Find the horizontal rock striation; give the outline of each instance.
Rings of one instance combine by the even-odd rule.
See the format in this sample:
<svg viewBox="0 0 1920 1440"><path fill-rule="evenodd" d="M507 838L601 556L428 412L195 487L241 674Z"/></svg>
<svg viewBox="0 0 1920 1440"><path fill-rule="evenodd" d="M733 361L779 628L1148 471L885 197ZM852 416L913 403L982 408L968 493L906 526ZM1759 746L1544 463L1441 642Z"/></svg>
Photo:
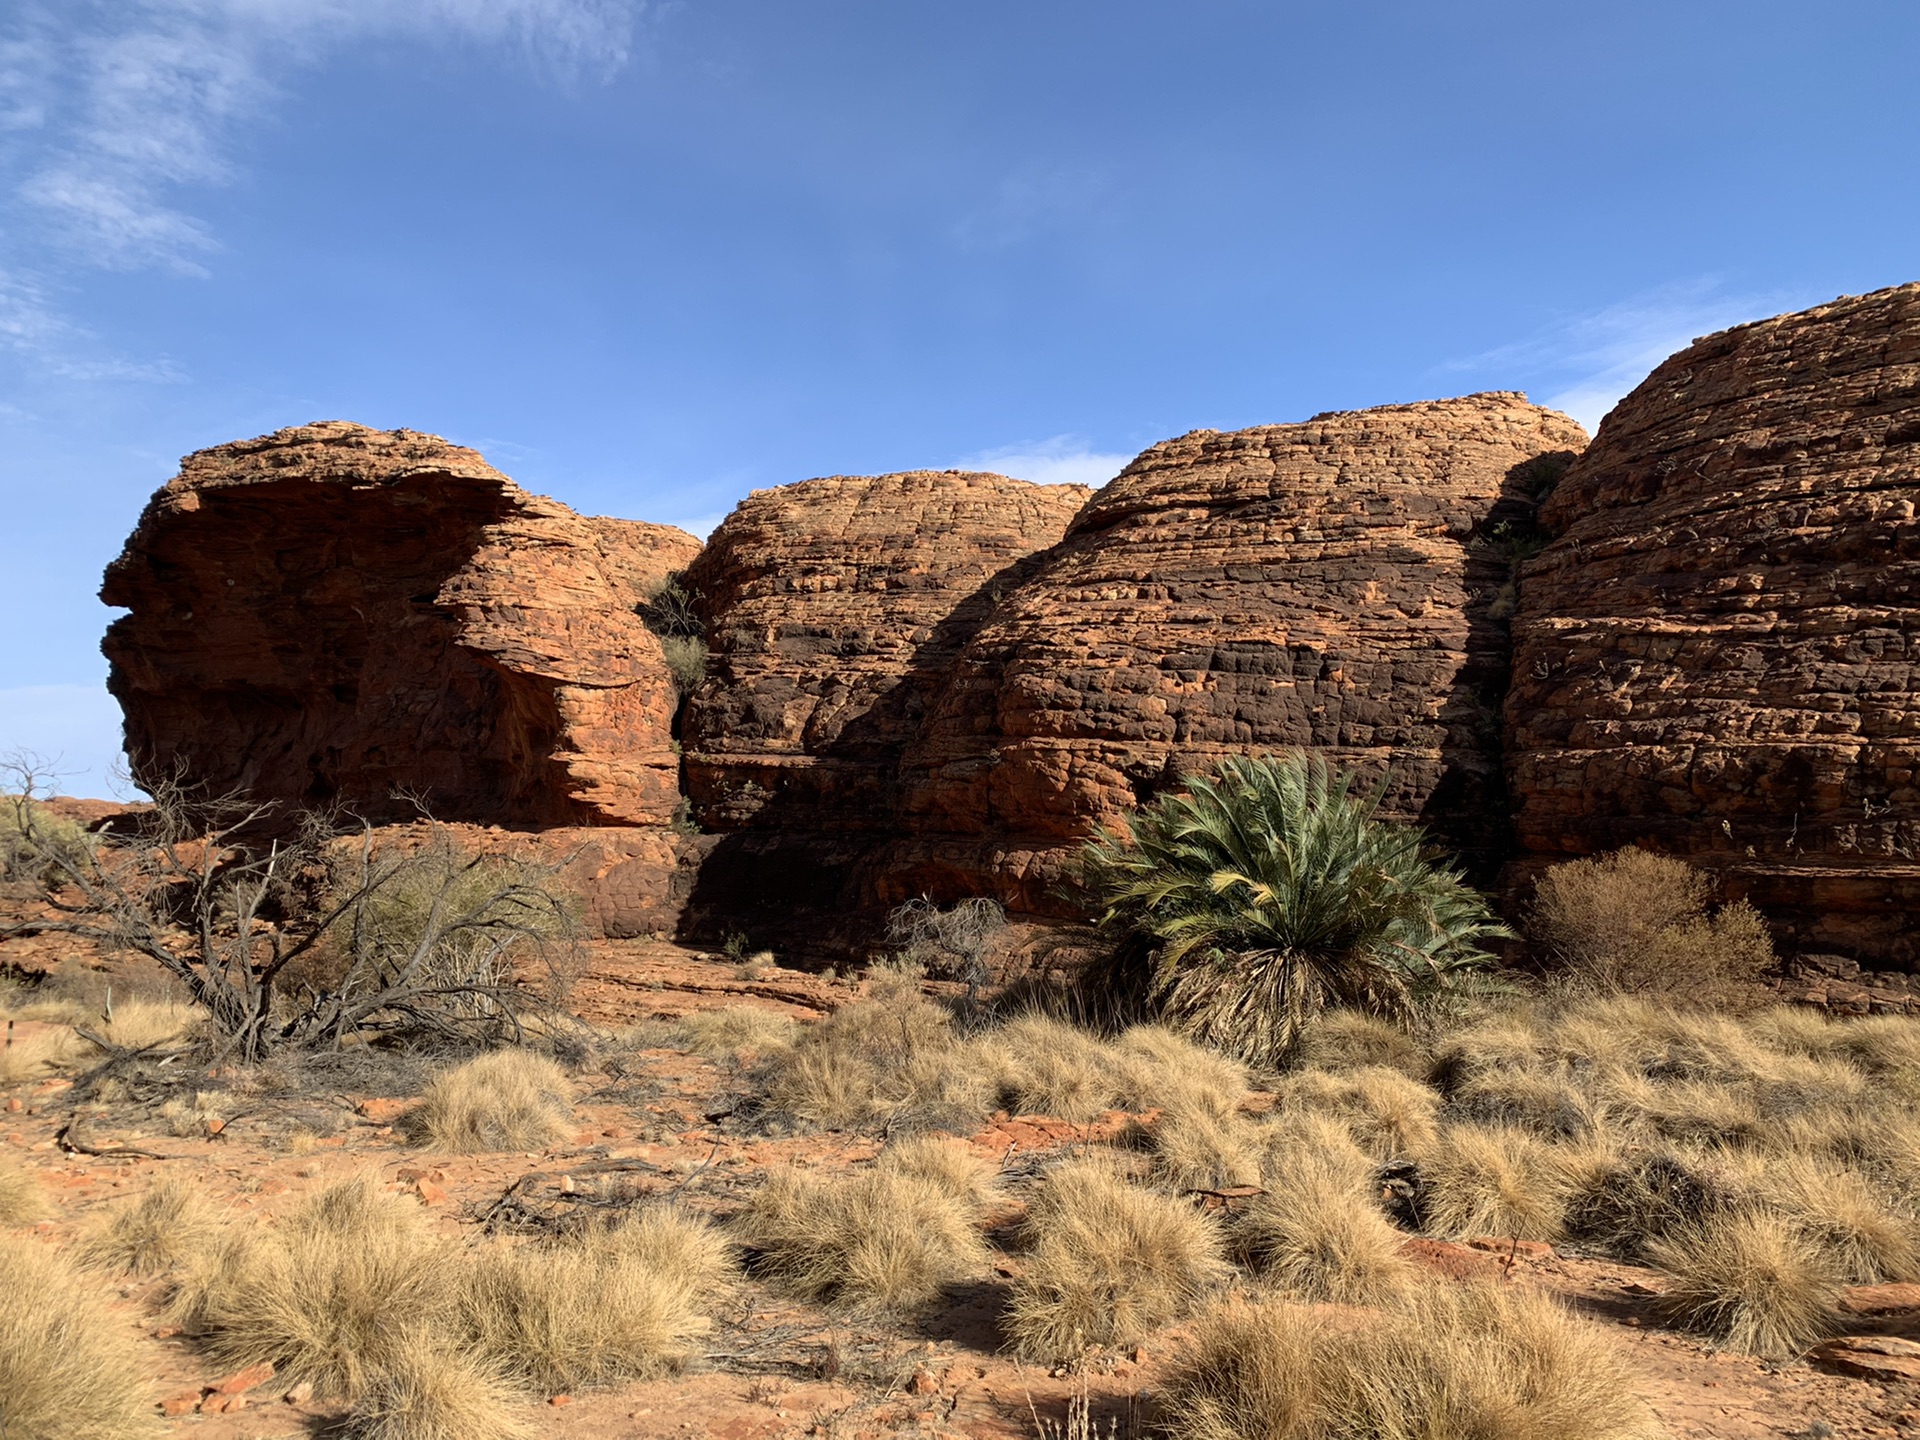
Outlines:
<svg viewBox="0 0 1920 1440"><path fill-rule="evenodd" d="M1541 511L1558 538L1524 568L1507 723L1517 834L1535 863L1634 843L1708 864L1775 919L1788 945L1912 968L1920 959L1912 916L1920 911L1920 707L1915 699L1920 607L1920 285L1906 285L1707 336L1665 362L1606 418L1591 448L1574 464Z"/></svg>
<svg viewBox="0 0 1920 1440"><path fill-rule="evenodd" d="M635 612L648 589L694 558L699 542L674 528L581 517L554 501L528 494L472 452L429 435L325 421L196 453L154 497L104 581L102 600L131 612L111 625L103 646L137 776L147 783L178 775L214 794L234 792L291 806L339 806L375 822L410 818L416 797L442 819L514 826L665 825L678 804L674 687L658 643Z"/></svg>
<svg viewBox="0 0 1920 1440"><path fill-rule="evenodd" d="M1305 422L1224 433L1201 430L1150 448L1098 494L968 643L902 769L902 815L912 835L893 847L882 886L894 894L995 889L1024 909L1047 910L1062 859L1097 827L1225 756L1304 746L1386 782L1385 812L1430 823L1485 871L1505 845L1498 718L1506 680L1511 539L1531 522L1533 485L1587 440L1575 422L1508 392L1321 416Z"/></svg>
<svg viewBox="0 0 1920 1440"><path fill-rule="evenodd" d="M683 720L686 786L695 819L725 837L703 868L694 908L707 915L832 908L845 904L863 868L895 833L898 764L955 657L1000 597L1016 584L1031 556L1056 542L1090 493L1083 485L1041 486L988 473L920 471L874 477L829 477L753 493L721 525L686 578L706 621L710 675L690 699Z"/></svg>

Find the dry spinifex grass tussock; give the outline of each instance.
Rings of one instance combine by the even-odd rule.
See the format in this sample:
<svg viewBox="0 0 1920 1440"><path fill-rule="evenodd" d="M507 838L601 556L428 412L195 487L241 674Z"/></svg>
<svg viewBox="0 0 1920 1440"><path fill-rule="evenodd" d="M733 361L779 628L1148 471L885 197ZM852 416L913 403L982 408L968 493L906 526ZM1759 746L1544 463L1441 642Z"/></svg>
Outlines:
<svg viewBox="0 0 1920 1440"><path fill-rule="evenodd" d="M146 1378L150 1370L123 1325L98 1298L98 1288L53 1250L25 1236L0 1236L0 1433L35 1440L131 1440L163 1431Z"/></svg>
<svg viewBox="0 0 1920 1440"><path fill-rule="evenodd" d="M344 1432L354 1440L522 1440L534 1433L511 1408L517 1398L504 1377L430 1333L414 1332L395 1344L384 1368L372 1376L347 1422Z"/></svg>
<svg viewBox="0 0 1920 1440"><path fill-rule="evenodd" d="M1303 1067L1336 1072L1368 1067L1391 1068L1416 1079L1424 1079L1430 1064L1421 1044L1405 1030L1385 1020L1356 1010L1336 1008L1321 1015L1303 1036L1298 1057Z"/></svg>
<svg viewBox="0 0 1920 1440"><path fill-rule="evenodd" d="M191 1182L170 1176L155 1182L140 1198L123 1203L92 1228L81 1245L84 1261L140 1275L155 1275L186 1263L203 1251L218 1229L218 1220L203 1193Z"/></svg>
<svg viewBox="0 0 1920 1440"><path fill-rule="evenodd" d="M1422 1440L1637 1440L1660 1433L1646 1405L1633 1393L1613 1345L1594 1327L1571 1316L1549 1295L1523 1287L1420 1286L1389 1312L1335 1327L1323 1313L1280 1302L1226 1304L1203 1316L1184 1362L1164 1393L1166 1431L1177 1440L1327 1440L1331 1437L1418 1437Z"/></svg>
<svg viewBox="0 0 1920 1440"><path fill-rule="evenodd" d="M731 1005L716 1009L692 1012L675 1022L670 1033L674 1042L685 1049L712 1059L766 1059L792 1048L799 1030L797 1022L785 1014L750 1005Z"/></svg>
<svg viewBox="0 0 1920 1440"><path fill-rule="evenodd" d="M1420 1204L1426 1229L1438 1235L1461 1238L1483 1236L1549 1241L1559 1238L1563 1227L1567 1197L1564 1168L1551 1147L1525 1131L1454 1124L1445 1128L1418 1156L1422 1186Z"/></svg>
<svg viewBox="0 0 1920 1440"><path fill-rule="evenodd" d="M808 1126L845 1130L885 1123L892 1128L929 1129L976 1122L993 1107L990 1080L944 1010L925 999L904 975L883 974L873 985L872 998L838 1010L820 1022L799 1028L792 1045L770 1057L757 1078L766 1111Z"/></svg>
<svg viewBox="0 0 1920 1440"><path fill-rule="evenodd" d="M1334 1117L1346 1123L1355 1140L1378 1159L1386 1160L1429 1148L1435 1136L1440 1097L1435 1091L1397 1070L1380 1067L1360 1067L1338 1074L1306 1069L1287 1076L1275 1087L1277 1112L1308 1112Z"/></svg>
<svg viewBox="0 0 1920 1440"><path fill-rule="evenodd" d="M195 1258L176 1291L173 1312L184 1325L203 1331L216 1362L238 1368L269 1360L291 1385L310 1381L321 1394L358 1396L372 1377L386 1370L408 1332L446 1324L453 1294L450 1254L426 1229L417 1202L380 1191L376 1178L364 1177L319 1189L277 1228L233 1224Z"/></svg>
<svg viewBox="0 0 1920 1440"><path fill-rule="evenodd" d="M1716 1213L1647 1246L1649 1259L1672 1277L1670 1287L1661 1300L1661 1308L1673 1320L1716 1337L1731 1348L1760 1356L1781 1357L1797 1354L1833 1329L1839 1282L1830 1256L1793 1221L1760 1210Z"/></svg>
<svg viewBox="0 0 1920 1440"><path fill-rule="evenodd" d="M459 1267L456 1330L480 1372L550 1391L670 1374L684 1364L692 1340L709 1328L703 1304L725 1282L732 1267L727 1245L702 1222L662 1209L574 1240L547 1245L494 1243Z"/></svg>
<svg viewBox="0 0 1920 1440"><path fill-rule="evenodd" d="M418 1142L436 1149L458 1153L540 1150L564 1140L573 1130L572 1087L563 1071L551 1058L530 1050L508 1048L485 1053L439 1074L423 1089L420 1104L408 1113L407 1126Z"/></svg>
<svg viewBox="0 0 1920 1440"><path fill-rule="evenodd" d="M1094 1345L1122 1344L1141 1337L1180 1315L1224 1274L1220 1236L1211 1222L1191 1205L1132 1183L1111 1161L1091 1158L1066 1162L1047 1171L1031 1202L1025 1227L1030 1245L1023 1272L1014 1287L1005 1327L1018 1352L1029 1358L1047 1360L1075 1357Z"/></svg>
<svg viewBox="0 0 1920 1440"><path fill-rule="evenodd" d="M1168 1184L1182 1190L1200 1190L1258 1184L1265 1155L1261 1131L1239 1115L1219 1115L1203 1109L1177 1108L1163 1114L1150 1132L1157 1172Z"/></svg>
<svg viewBox="0 0 1920 1440"><path fill-rule="evenodd" d="M17 1226L33 1224L46 1215L48 1208L45 1196L37 1177L30 1171L10 1160L0 1158L0 1225Z"/></svg>
<svg viewBox="0 0 1920 1440"><path fill-rule="evenodd" d="M934 1300L947 1285L976 1273L988 1257L971 1184L911 1163L879 1166L834 1180L791 1167L773 1169L733 1223L740 1242L759 1253L759 1269L803 1298L890 1311L910 1310Z"/></svg>
<svg viewBox="0 0 1920 1440"><path fill-rule="evenodd" d="M1309 1300L1373 1306L1395 1298L1415 1279L1416 1270L1402 1251L1403 1234L1388 1222L1367 1186L1354 1184L1352 1172L1302 1154L1293 1166L1269 1179L1267 1192L1250 1200L1233 1233L1237 1247L1274 1286Z"/></svg>

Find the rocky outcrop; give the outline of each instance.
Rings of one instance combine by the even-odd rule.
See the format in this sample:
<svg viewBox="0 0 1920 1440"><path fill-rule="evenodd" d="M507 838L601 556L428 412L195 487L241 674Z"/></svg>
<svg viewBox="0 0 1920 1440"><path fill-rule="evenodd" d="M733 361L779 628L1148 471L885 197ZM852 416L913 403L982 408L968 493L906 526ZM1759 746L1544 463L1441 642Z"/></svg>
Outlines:
<svg viewBox="0 0 1920 1440"><path fill-rule="evenodd" d="M695 816L706 829L729 831L760 823L787 828L891 828L894 770L954 658L999 596L1017 582L1019 562L1057 541L1091 492L1077 485L1041 486L990 474L924 471L874 477L831 477L753 493L721 525L687 577L706 619L710 673L689 702L683 726L687 780Z"/></svg>
<svg viewBox="0 0 1920 1440"><path fill-rule="evenodd" d="M874 477L829 477L753 493L720 526L687 577L706 622L710 675L690 699L683 721L686 784L695 820L726 837L705 863L696 895L696 912L732 916L839 908L859 886L858 873L898 828L896 785L900 758L957 655L1000 597L1017 584L1032 556L1057 541L1090 492L1080 485L1040 486L992 474L922 471Z"/></svg>
<svg viewBox="0 0 1920 1440"><path fill-rule="evenodd" d="M1511 392L1345 413L1231 433L1200 431L1152 447L1102 490L968 642L902 770L902 820L913 836L892 847L880 886L891 895L996 890L1024 909L1047 909L1060 859L1098 826L1226 755L1304 746L1387 781L1386 813L1432 824L1485 869L1504 844L1499 709L1506 681L1511 538L1529 522L1537 477L1587 441L1576 423Z"/></svg>
<svg viewBox="0 0 1920 1440"><path fill-rule="evenodd" d="M1704 863L1773 918L1789 949L1832 951L1912 969L1920 954L1920 704L1915 701L1920 622L1920 286L1908 285L1711 335L1669 359L1615 409L1542 509L1557 538L1524 569L1507 724L1517 833L1535 863L1634 843Z"/></svg>
<svg viewBox="0 0 1920 1440"><path fill-rule="evenodd" d="M671 728L677 701L659 644L635 612L647 590L698 553L698 541L673 528L587 517L522 490L472 452L428 435L326 421L196 453L154 497L105 580L102 600L131 612L111 625L104 644L137 775L147 782L179 774L213 794L235 791L293 806L340 806L375 822L411 817L417 796L441 819L518 826L666 825L674 816L679 792Z"/></svg>

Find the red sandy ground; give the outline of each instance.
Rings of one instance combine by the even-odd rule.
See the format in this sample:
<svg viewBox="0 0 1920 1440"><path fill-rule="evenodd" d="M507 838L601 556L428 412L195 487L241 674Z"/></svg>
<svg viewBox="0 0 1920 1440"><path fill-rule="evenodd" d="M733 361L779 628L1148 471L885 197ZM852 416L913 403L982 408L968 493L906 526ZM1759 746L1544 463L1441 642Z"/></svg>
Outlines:
<svg viewBox="0 0 1920 1440"><path fill-rule="evenodd" d="M160 1152L163 1160L67 1154L56 1141L64 1082L17 1087L0 1098L0 1143L38 1172L59 1212L41 1227L48 1241L68 1242L93 1213L165 1174L187 1173L239 1213L275 1214L324 1182L374 1169L393 1187L418 1193L446 1232L473 1234L484 1214L517 1180L530 1207L558 1214L600 1185L619 1184L631 1195L676 1193L684 1203L723 1214L766 1165L787 1159L837 1169L873 1155L877 1141L838 1134L779 1139L728 1132L722 1119L730 1078L710 1061L657 1049L633 1058L624 1095L592 1095L620 1077L585 1076L575 1143L538 1154L439 1157L410 1149L392 1123L404 1100L353 1093L316 1098L301 1109L330 1111L338 1132L291 1147L284 1107L235 1114L221 1135L190 1139L130 1134L108 1113L85 1137L96 1149L123 1142ZM1149 1423L1154 1389L1182 1339L1173 1329L1138 1350L1098 1361L1084 1380L1019 1365L1002 1352L995 1319L1014 1260L917 1327L887 1327L798 1305L751 1281L720 1317L689 1374L528 1407L539 1435L591 1440L641 1436L763 1440L793 1436L1034 1437L1040 1420L1058 1424L1076 1387L1085 1384L1099 1428L1117 1419L1122 1440ZM1607 1326L1668 1432L1685 1440L1920 1435L1920 1387L1830 1373L1801 1361L1776 1366L1716 1351L1696 1338L1660 1329L1649 1310L1660 1276L1622 1263L1543 1254L1507 1256L1421 1241L1415 1247L1441 1273L1508 1269L1512 1283L1545 1285ZM625 942L598 945L571 1002L585 1020L616 1026L727 1004L759 1004L807 1018L854 998L856 987L778 968L744 981L733 966L664 944ZM271 1379L247 1391L243 1407L224 1414L189 1412L172 1421L175 1434L213 1440L319 1436L340 1413L336 1406L288 1403ZM123 1286L125 1324L149 1336L162 1395L189 1402L225 1377L208 1368L189 1338L168 1332L155 1315L156 1283ZM1038 1117L996 1117L971 1142L996 1158L1100 1142L1125 1122L1120 1115L1089 1128ZM1920 1309L1858 1328L1920 1335ZM23 966L55 957L14 944L0 958Z"/></svg>

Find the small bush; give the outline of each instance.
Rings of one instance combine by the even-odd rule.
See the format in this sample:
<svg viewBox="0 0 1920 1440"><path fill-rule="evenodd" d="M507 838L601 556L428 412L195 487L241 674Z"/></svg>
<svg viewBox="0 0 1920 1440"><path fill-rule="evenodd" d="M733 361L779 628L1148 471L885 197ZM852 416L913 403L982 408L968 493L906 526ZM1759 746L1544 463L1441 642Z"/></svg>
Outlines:
<svg viewBox="0 0 1920 1440"><path fill-rule="evenodd" d="M1046 1173L1031 1202L1025 1228L1029 1249L1022 1274L1014 1285L1005 1329L1019 1354L1035 1360L1071 1359L1093 1346L1123 1344L1145 1336L1181 1314L1222 1276L1221 1240L1213 1225L1190 1205L1134 1184L1111 1162L1091 1159L1060 1163Z"/></svg>
<svg viewBox="0 0 1920 1440"><path fill-rule="evenodd" d="M0 791L0 881L28 881L57 888L65 881L62 862L83 865L96 842L77 822L56 815L28 794Z"/></svg>
<svg viewBox="0 0 1920 1440"><path fill-rule="evenodd" d="M48 1206L44 1192L36 1175L31 1171L9 1159L0 1158L0 1226L21 1226L33 1224L47 1214Z"/></svg>
<svg viewBox="0 0 1920 1440"><path fill-rule="evenodd" d="M1790 1221L1766 1212L1738 1211L1712 1214L1696 1225L1677 1229L1646 1247L1650 1262L1668 1273L1671 1284L1659 1303L1666 1317L1712 1336L1730 1348L1763 1357L1780 1358L1798 1354L1834 1328L1838 1281L1830 1258L1816 1242Z"/></svg>
<svg viewBox="0 0 1920 1440"><path fill-rule="evenodd" d="M535 1433L513 1413L516 1396L503 1376L488 1369L430 1334L416 1331L395 1345L384 1367L371 1377L347 1421L345 1432L352 1440L523 1440Z"/></svg>
<svg viewBox="0 0 1920 1440"><path fill-rule="evenodd" d="M122 1322L99 1298L98 1288L51 1249L27 1237L0 1235L0 1433L23 1440L130 1440L164 1433L147 1377L151 1369Z"/></svg>
<svg viewBox="0 0 1920 1440"><path fill-rule="evenodd" d="M142 1276L162 1273L189 1262L204 1251L218 1229L217 1219L201 1191L191 1183L174 1177L156 1181L140 1198L120 1204L83 1242L82 1254L85 1261Z"/></svg>
<svg viewBox="0 0 1920 1440"><path fill-rule="evenodd" d="M1416 1437L1420 1440L1641 1440L1662 1433L1644 1403L1633 1392L1615 1346L1599 1329L1572 1316L1550 1296L1529 1288L1482 1286L1418 1288L1388 1314L1331 1325L1324 1314L1291 1304L1231 1302L1204 1315L1183 1361L1164 1391L1164 1424L1174 1440L1358 1440L1362 1437Z"/></svg>
<svg viewBox="0 0 1920 1440"><path fill-rule="evenodd" d="M423 1089L420 1104L408 1113L407 1127L418 1143L455 1153L541 1150L560 1142L573 1133L572 1087L561 1068L550 1058L529 1050L513 1048L489 1052L440 1073Z"/></svg>
<svg viewBox="0 0 1920 1440"><path fill-rule="evenodd" d="M976 1273L986 1260L987 1246L977 1227L975 1202L966 1192L956 1193L951 1174L912 1173L904 1160L834 1180L789 1167L771 1170L734 1223L740 1242L758 1253L759 1269L802 1298L893 1312L915 1309L937 1298L946 1286Z"/></svg>
<svg viewBox="0 0 1920 1440"><path fill-rule="evenodd" d="M702 684L707 674L709 658L708 648L704 640L697 636L670 636L660 639L661 650L678 696L685 698Z"/></svg>
<svg viewBox="0 0 1920 1440"><path fill-rule="evenodd" d="M1747 902L1734 901L1709 914L1711 887L1708 877L1682 861L1629 847L1604 856L1558 864L1540 877L1529 928L1575 983L1606 992L1658 993L1682 1000L1727 999L1752 990L1777 964L1763 919Z"/></svg>

